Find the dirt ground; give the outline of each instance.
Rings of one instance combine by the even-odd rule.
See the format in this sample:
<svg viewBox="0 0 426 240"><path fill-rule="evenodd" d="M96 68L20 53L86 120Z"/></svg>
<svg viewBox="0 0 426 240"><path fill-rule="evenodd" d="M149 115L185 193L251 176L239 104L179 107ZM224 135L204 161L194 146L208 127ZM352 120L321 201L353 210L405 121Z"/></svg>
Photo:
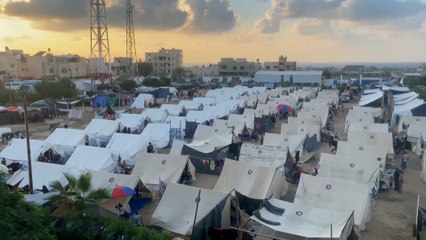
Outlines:
<svg viewBox="0 0 426 240"><path fill-rule="evenodd" d="M406 181L401 194L391 190L388 192L380 192L375 202L372 207L372 216L365 230L359 233L360 239L373 240L399 240L412 239L413 225L415 223L417 200L417 196L420 196L420 205L426 208L426 183L421 180L419 176L421 168L420 163L420 159L416 156L410 153L410 159L408 163L408 168L405 174ZM43 140L50 134L49 128L49 124L59 123L59 127L63 127L64 118L56 118L58 119L48 120L44 123L30 123L29 126L31 138ZM191 185L208 189L212 189L216 183L218 176L196 173L196 181ZM70 128L84 129L94 116L94 111L90 108L83 109L83 116L81 120L70 120ZM320 152L331 153L327 143L323 143L321 148L316 152L316 156L301 166L306 173L312 173L312 167L318 162ZM334 128L340 140L347 140L343 132L346 114L342 114L334 118ZM153 202L140 211L145 224L149 223L150 218L157 205L157 200ZM293 184L289 184L288 193L281 199L292 202L298 185ZM278 119L272 132L280 133L281 124L284 120ZM26 129L23 124L16 125L2 126L3 127L10 127L14 131ZM349 110L354 103L347 103L344 107ZM164 149L160 153L168 153L170 149ZM0 142L0 149L5 148ZM398 164L399 165L400 156L397 156ZM171 102L179 102L176 98Z"/></svg>

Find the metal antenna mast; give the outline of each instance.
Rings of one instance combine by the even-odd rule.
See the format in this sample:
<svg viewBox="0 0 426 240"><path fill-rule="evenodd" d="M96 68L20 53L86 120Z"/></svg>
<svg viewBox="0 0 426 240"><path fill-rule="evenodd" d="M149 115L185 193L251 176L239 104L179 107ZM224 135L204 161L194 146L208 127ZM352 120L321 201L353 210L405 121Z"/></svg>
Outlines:
<svg viewBox="0 0 426 240"><path fill-rule="evenodd" d="M126 0L126 57L132 59L132 63L130 63L130 66L131 72L137 75L138 70L137 69L137 65L134 69L134 64L137 64L137 58L136 49L134 30L133 17L133 0Z"/></svg>
<svg viewBox="0 0 426 240"><path fill-rule="evenodd" d="M103 86L105 81L105 80L109 79L112 86L112 77L111 70L109 64L111 60L110 57L110 53L108 31L107 24L105 6L105 0L91 0L90 20L91 22L90 32L91 50L90 57L91 77L92 81L96 80L100 80Z"/></svg>

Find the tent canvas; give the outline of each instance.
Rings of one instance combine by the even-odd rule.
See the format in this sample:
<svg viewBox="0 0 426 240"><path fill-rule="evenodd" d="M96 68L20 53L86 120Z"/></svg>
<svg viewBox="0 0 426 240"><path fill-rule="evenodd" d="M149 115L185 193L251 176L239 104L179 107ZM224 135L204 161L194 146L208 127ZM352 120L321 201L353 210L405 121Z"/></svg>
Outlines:
<svg viewBox="0 0 426 240"><path fill-rule="evenodd" d="M111 149L108 149L89 146L79 145L75 150L68 160L65 165L65 172L68 172L72 174L78 175L82 172L88 170L92 170L109 172L113 172L117 163L112 159Z"/></svg>
<svg viewBox="0 0 426 240"><path fill-rule="evenodd" d="M306 137L307 136L303 134L295 135L285 135L270 133L265 133L263 144L263 145L270 146L277 146L288 147L290 154L294 156L296 151L300 151L301 154L303 151L303 145Z"/></svg>
<svg viewBox="0 0 426 240"><path fill-rule="evenodd" d="M166 121L166 122L170 123L170 127L173 129L173 128L178 129L185 130L186 128L186 118L184 117L173 116L169 116Z"/></svg>
<svg viewBox="0 0 426 240"><path fill-rule="evenodd" d="M150 191L155 192L159 191L159 180L163 181L167 183L179 183L182 175L186 168L192 176L192 180L195 180L195 168L189 160L188 156L177 155L159 154L140 153L137 158L135 165L132 172L133 175L137 175L143 183Z"/></svg>
<svg viewBox="0 0 426 240"><path fill-rule="evenodd" d="M172 155L181 155L182 151L182 149L184 145L186 142L182 140L175 139L172 144L172 146L169 154Z"/></svg>
<svg viewBox="0 0 426 240"><path fill-rule="evenodd" d="M248 115L250 114L242 115L234 114L230 114L228 120L229 121L233 123L238 123L242 125L244 125L241 123L244 123L248 129L254 129L254 115Z"/></svg>
<svg viewBox="0 0 426 240"><path fill-rule="evenodd" d="M281 128L281 135L301 135L305 134L309 137L311 137L315 135L317 136L316 140L320 141L321 134L320 123L319 121L311 120L306 120L299 118L289 117L288 119L288 123L282 123Z"/></svg>
<svg viewBox="0 0 426 240"><path fill-rule="evenodd" d="M158 123L165 122L165 121L167 117L167 113L163 110L155 108L145 108L141 114L143 117L149 119L151 123Z"/></svg>
<svg viewBox="0 0 426 240"><path fill-rule="evenodd" d="M409 126L407 132L407 141L411 142L412 143L416 143L419 141L420 135L425 136L426 136L426 124L423 122L412 122Z"/></svg>
<svg viewBox="0 0 426 240"><path fill-rule="evenodd" d="M33 189L39 189L41 190L44 185L49 189L51 184L55 181L59 181L62 186L66 186L68 183L64 175L63 176L64 167L63 165L33 161L32 162L32 171ZM10 179L8 180L8 184L12 185L13 183L17 184L20 180L18 187L22 188L29 184L29 177L28 170L22 170L17 174L12 175Z"/></svg>
<svg viewBox="0 0 426 240"><path fill-rule="evenodd" d="M145 103L153 103L154 99L152 94L139 94L134 101L130 107L131 108L144 109L145 107Z"/></svg>
<svg viewBox="0 0 426 240"><path fill-rule="evenodd" d="M220 217L223 219L229 219L229 205L223 202L227 202L228 194L190 186L172 183L169 183L165 192L156 209L151 218L150 224L181 235L191 235L195 214L197 215L196 224L200 223L205 218L214 210L218 207L222 205L222 207L218 209ZM223 220L216 227L228 228L229 223ZM196 199L201 190L198 206L198 210L196 214Z"/></svg>
<svg viewBox="0 0 426 240"><path fill-rule="evenodd" d="M336 155L343 158L350 156L356 156L357 161L367 161L378 162L381 170L383 170L386 166L386 160L388 152L388 146L383 144L379 145L374 145L367 142L352 142L338 141L338 146L337 150Z"/></svg>
<svg viewBox="0 0 426 240"><path fill-rule="evenodd" d="M4 127L0 127L0 136L2 136L2 134L8 133L12 133L12 132L11 128Z"/></svg>
<svg viewBox="0 0 426 240"><path fill-rule="evenodd" d="M215 119L213 123L213 127L216 128L220 128L224 129L229 128L232 130L233 128L234 133L237 135L242 133L244 129L245 126L243 122L237 122L229 120Z"/></svg>
<svg viewBox="0 0 426 240"><path fill-rule="evenodd" d="M89 144L92 146L98 146L107 145L108 142L114 133L117 131L118 127L118 122L116 121L101 119L92 119L90 123L87 126L84 131L85 133L89 138Z"/></svg>
<svg viewBox="0 0 426 240"><path fill-rule="evenodd" d="M91 190L114 188L116 185L121 186L125 186L130 188L134 190L140 181L138 176L133 175L117 174L108 172L98 171L88 171L91 176ZM130 201L131 197L130 195L129 197L113 199L104 199L97 203L97 207L98 206L104 209L113 214L117 214L117 209L114 207L119 203L123 204L123 206L128 206L128 202ZM126 209L130 212L130 208Z"/></svg>
<svg viewBox="0 0 426 240"><path fill-rule="evenodd" d="M239 158L239 162L241 162L252 165L264 167L277 168L282 170L286 160L288 151L287 147L279 146L273 146L261 145L250 143L243 143L241 147Z"/></svg>
<svg viewBox="0 0 426 240"><path fill-rule="evenodd" d="M182 105L174 104L162 104L160 108L161 111L168 112L166 113L170 116L179 116L179 115L182 111L183 106Z"/></svg>
<svg viewBox="0 0 426 240"><path fill-rule="evenodd" d="M301 238L306 239L348 239L353 226L353 214L343 211L338 211L331 209L325 209L313 207L308 205L304 206L272 198L270 198L256 214L250 218L277 232L273 235L285 239L297 239ZM273 211L273 209L277 208L285 210L281 213Z"/></svg>
<svg viewBox="0 0 426 240"><path fill-rule="evenodd" d="M195 150L202 153L210 153L222 148L226 147L232 143L232 128L216 128L211 126L199 125L194 135L192 142L184 145Z"/></svg>
<svg viewBox="0 0 426 240"><path fill-rule="evenodd" d="M369 186L365 184L359 184L347 181L302 174L299 183L294 200L294 204L324 209L325 210L332 210L345 212L349 215L354 210L354 222L359 231L365 229L367 221L369 221L371 214L370 193Z"/></svg>
<svg viewBox="0 0 426 240"><path fill-rule="evenodd" d="M205 106L211 106L215 104L216 103L214 98L210 98L196 97L192 99L193 102L197 102Z"/></svg>
<svg viewBox="0 0 426 240"><path fill-rule="evenodd" d="M24 165L27 165L28 161L27 153L26 149L27 149L26 139L13 138L7 145L0 153L0 159L6 158L6 166L14 162L18 162ZM31 139L30 140L31 160L33 161L37 160L38 157L42 151L44 145L44 141Z"/></svg>
<svg viewBox="0 0 426 240"><path fill-rule="evenodd" d="M350 143L365 143L371 145L386 145L387 147L387 152L390 154L394 154L392 133L386 132L360 132L352 131L348 133L347 140Z"/></svg>
<svg viewBox="0 0 426 240"><path fill-rule="evenodd" d="M136 154L142 151L145 152L147 148L149 142L149 138L145 135L133 134L118 133L114 133L114 134L105 149L110 149L112 154L113 160L116 161L120 158L126 162L126 164L134 165Z"/></svg>
<svg viewBox="0 0 426 240"><path fill-rule="evenodd" d="M378 192L380 177L379 163L372 161L357 161L356 158L358 157L353 155L349 156L331 155L333 154L322 153L320 158L319 165L318 176L327 178L331 178L344 180L362 184L368 184L371 190L374 186Z"/></svg>
<svg viewBox="0 0 426 240"><path fill-rule="evenodd" d="M149 123L144 129L142 133L140 134L144 137L148 137L150 140L152 144L156 149L160 149L164 148L168 146L170 142L170 124L164 123Z"/></svg>
<svg viewBox="0 0 426 240"><path fill-rule="evenodd" d="M247 197L254 199L264 199L272 197L280 198L286 191L286 182L281 173L275 168L264 167L256 166L241 162L238 161L226 160L220 176L219 177L213 190L219 192L230 193L234 190Z"/></svg>
<svg viewBox="0 0 426 240"><path fill-rule="evenodd" d="M420 177L425 183L426 181L426 154L423 154L423 155L421 162L421 166Z"/></svg>
<svg viewBox="0 0 426 240"><path fill-rule="evenodd" d="M67 158L71 155L75 148L79 145L83 145L85 140L85 134L83 130L75 129L56 128L53 133L50 134L45 141L44 151L50 148L55 152L62 156L62 157Z"/></svg>
<svg viewBox="0 0 426 240"><path fill-rule="evenodd" d="M143 127L143 123L145 118L146 117L141 114L134 114L122 113L116 121L119 123L121 131L124 127L129 128L132 132L136 131L139 132L141 131Z"/></svg>
<svg viewBox="0 0 426 240"><path fill-rule="evenodd" d="M196 101L188 100L181 100L178 105L182 107L183 108L188 111L189 110L199 110L199 109L201 105L201 103Z"/></svg>
<svg viewBox="0 0 426 240"><path fill-rule="evenodd" d="M363 123L355 122L351 124L350 123L348 130L348 132L354 131L357 132L371 132L384 133L388 133L389 131L389 126L388 124L370 123Z"/></svg>
<svg viewBox="0 0 426 240"><path fill-rule="evenodd" d="M346 117L345 126L345 132L347 132L351 124L356 123L360 123L365 125L369 125L374 123L374 119L373 114L374 113L365 111L365 112L350 110L347 115Z"/></svg>

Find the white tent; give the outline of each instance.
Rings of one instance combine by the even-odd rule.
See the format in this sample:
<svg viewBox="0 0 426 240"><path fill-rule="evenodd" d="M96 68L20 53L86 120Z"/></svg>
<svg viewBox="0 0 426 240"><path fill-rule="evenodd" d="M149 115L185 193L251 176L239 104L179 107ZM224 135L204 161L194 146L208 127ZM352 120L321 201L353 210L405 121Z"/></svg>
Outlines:
<svg viewBox="0 0 426 240"><path fill-rule="evenodd" d="M12 132L11 128L0 127L0 136L1 138L2 134L7 133L12 133Z"/></svg>
<svg viewBox="0 0 426 240"><path fill-rule="evenodd" d="M316 120L310 119L305 120L300 118L289 117L288 119L288 123L283 123L281 126L281 135L302 135L306 134L309 137L316 135L317 140L320 141L321 135L321 129L320 122Z"/></svg>
<svg viewBox="0 0 426 240"><path fill-rule="evenodd" d="M182 111L183 107L182 105L174 104L162 104L160 108L160 110L161 110L165 112L170 116L179 116Z"/></svg>
<svg viewBox="0 0 426 240"><path fill-rule="evenodd" d="M138 155L137 160L133 169L132 174L138 176L145 186L153 192L157 192L159 189L159 180L163 181L167 183L179 183L182 175L187 169L192 176L192 180L195 180L195 168L189 160L189 156L176 155L160 154L156 154L142 153Z"/></svg>
<svg viewBox="0 0 426 240"><path fill-rule="evenodd" d="M218 104L214 106L206 106L204 107L202 112L206 112L210 118L211 119L222 118L229 115L232 112L233 106L229 106L225 104Z"/></svg>
<svg viewBox="0 0 426 240"><path fill-rule="evenodd" d="M357 106L353 106L352 110L358 112L369 112L371 113L373 117L380 117L382 114L383 109L376 107L365 107Z"/></svg>
<svg viewBox="0 0 426 240"><path fill-rule="evenodd" d="M91 176L91 190L93 191L99 189L105 189L114 188L116 185L121 186L125 186L134 189L140 181L138 176L132 175L118 174L100 171L88 171ZM117 214L118 212L117 208L114 207L119 203L123 204L123 206L128 207L128 204L131 198L131 196L123 198L105 199L97 203L98 206L106 210L110 213ZM129 208L126 210L130 210Z"/></svg>
<svg viewBox="0 0 426 240"><path fill-rule="evenodd" d="M136 131L139 132L141 131L143 127L143 123L146 117L147 116L145 116L141 114L132 114L122 113L116 121L119 123L121 131L124 127L129 128L132 132Z"/></svg>
<svg viewBox="0 0 426 240"><path fill-rule="evenodd" d="M166 118L167 118L167 114L164 110L156 108L147 108L143 110L144 111L140 114L144 117L142 118L147 118L149 119L151 123L160 123L165 122Z"/></svg>
<svg viewBox="0 0 426 240"><path fill-rule="evenodd" d="M398 123L397 132L404 132L408 130L409 125L413 122L418 122L424 124L426 124L426 117L414 116L401 116ZM405 128L403 127L404 125L405 127Z"/></svg>
<svg viewBox="0 0 426 240"><path fill-rule="evenodd" d="M424 137L425 135L426 137L426 126L425 122L411 122L408 128L407 133L407 141L411 142L412 143L416 143L418 142L421 135Z"/></svg>
<svg viewBox="0 0 426 240"><path fill-rule="evenodd" d="M328 120L328 111L329 111L328 107L326 107L322 106L324 107L308 108L304 108L297 112L297 118L305 120L318 121L320 121L322 126L325 126Z"/></svg>
<svg viewBox="0 0 426 240"><path fill-rule="evenodd" d="M85 140L85 134L83 130L75 129L56 128L53 133L51 133L45 141L44 150L51 148L52 150L60 155L65 158L69 157L78 145L83 145Z"/></svg>
<svg viewBox="0 0 426 240"><path fill-rule="evenodd" d="M242 133L245 127L244 122L238 122L229 120L215 119L213 123L213 127L216 128L222 128L224 129L229 128L233 129L234 133L237 134L237 135Z"/></svg>
<svg viewBox="0 0 426 240"><path fill-rule="evenodd" d="M388 133L389 131L389 126L388 124L370 123L355 122L351 124L350 123L348 130L348 132L354 131L357 132L370 132L375 133L373 132L384 133Z"/></svg>
<svg viewBox="0 0 426 240"><path fill-rule="evenodd" d="M245 196L254 199L266 199L271 197L280 198L287 190L287 184L281 172L274 168L256 166L233 160L225 160L221 174L213 190L219 192L230 193L234 190Z"/></svg>
<svg viewBox="0 0 426 240"><path fill-rule="evenodd" d="M359 111L350 110L347 115L346 117L345 126L345 132L347 132L351 124L358 123L360 123L364 125L369 125L374 123L374 113L365 111L364 112L360 111Z"/></svg>
<svg viewBox="0 0 426 240"><path fill-rule="evenodd" d="M355 155L345 156L322 153L320 158L319 165L318 176L327 178L331 178L349 181L362 184L368 184L371 190L374 186L377 192L378 191L380 176L379 163L374 161L360 161L356 159L359 158Z"/></svg>
<svg viewBox="0 0 426 240"><path fill-rule="evenodd" d="M286 160L288 148L281 146L271 146L261 145L250 143L243 143L241 147L239 158L239 162L241 162L252 165L264 167L277 168L282 170Z"/></svg>
<svg viewBox="0 0 426 240"><path fill-rule="evenodd" d="M386 132L364 132L350 131L352 132L348 132L347 141L350 143L364 143L370 145L386 145L387 147L387 152L390 154L394 154L393 143L392 133Z"/></svg>
<svg viewBox="0 0 426 240"><path fill-rule="evenodd" d="M211 106L216 104L214 103L216 103L214 98L208 98L210 97L205 98L201 97L196 97L192 99L193 102L197 102L203 105L204 106Z"/></svg>
<svg viewBox="0 0 426 240"><path fill-rule="evenodd" d="M32 162L32 171L33 189L42 189L43 185L50 189L50 184L55 181L59 181L62 186L66 186L68 182L67 181L63 174L64 169L63 165L33 161ZM10 185L16 185L16 183L20 182L18 187L22 188L29 184L29 177L28 170L19 170L9 178L8 183Z"/></svg>
<svg viewBox="0 0 426 240"><path fill-rule="evenodd" d="M288 147L290 154L294 156L296 151L300 150L300 155L303 151L303 147L306 136L305 134L293 135L285 135L270 133L265 133L263 144L263 145L270 146L277 146Z"/></svg>
<svg viewBox="0 0 426 240"><path fill-rule="evenodd" d="M114 133L106 148L111 150L112 156L115 162L120 158L126 162L126 164L134 165L137 153L141 151L146 152L147 147L150 140L147 135L132 134L118 133Z"/></svg>
<svg viewBox="0 0 426 240"><path fill-rule="evenodd" d="M366 223L370 219L371 213L370 195L369 186L366 184L359 184L347 181L302 174L296 192L294 203L301 206L306 206L328 210L340 211L345 212L349 215L354 211L354 222L359 231L365 229Z"/></svg>
<svg viewBox="0 0 426 240"><path fill-rule="evenodd" d="M346 158L349 156L356 156L357 161L367 161L378 162L381 170L385 169L386 163L388 152L388 146L383 144L378 145L370 144L367 142L357 142L359 141L349 142L339 141L337 150L336 155L339 157Z"/></svg>
<svg viewBox="0 0 426 240"><path fill-rule="evenodd" d="M194 101L190 100L181 100L178 105L184 108L188 111L189 110L199 110L200 106L201 106L201 102Z"/></svg>
<svg viewBox="0 0 426 240"><path fill-rule="evenodd" d="M195 215L197 215L196 224L200 222L214 209L222 202L227 200L229 195L225 193L222 193L200 188L193 187L185 185L170 183L167 187L163 196L151 218L150 224L181 235L191 235ZM230 218L229 211L229 205L225 203L225 208L221 211L222 221L222 227L226 228L229 227L229 220L225 221ZM196 200L200 191L201 191L198 206L198 211L196 212L197 205Z"/></svg>
<svg viewBox="0 0 426 240"><path fill-rule="evenodd" d="M186 142L182 140L174 139L172 145L171 149L169 154L172 155L181 155L182 151L182 149L184 145Z"/></svg>
<svg viewBox="0 0 426 240"><path fill-rule="evenodd" d="M272 198L257 212L250 218L275 231L276 231L272 236L282 239L335 239L344 240L348 239L353 226L354 216L346 211L338 211L331 209L325 209L313 207L306 205L300 205Z"/></svg>
<svg viewBox="0 0 426 240"><path fill-rule="evenodd" d="M85 134L89 137L89 144L92 146L98 146L107 145L108 142L114 133L117 131L118 127L118 122L116 121L101 119L92 119L88 126L84 130Z"/></svg>
<svg viewBox="0 0 426 240"><path fill-rule="evenodd" d="M82 172L88 170L92 170L109 172L113 172L117 163L112 159L111 149L109 149L94 147L89 146L79 145L71 156L68 160L65 165L65 171L78 176Z"/></svg>
<svg viewBox="0 0 426 240"><path fill-rule="evenodd" d="M210 153L218 149L222 148L231 144L232 142L232 128L215 128L211 126L199 125L196 130L195 134L194 134L192 142L185 145L200 152L205 153Z"/></svg>
<svg viewBox="0 0 426 240"><path fill-rule="evenodd" d="M152 103L154 102L154 98L152 94L139 94L134 101L130 107L131 108L144 109L145 107L145 103Z"/></svg>
<svg viewBox="0 0 426 240"><path fill-rule="evenodd" d="M190 122L195 122L199 124L205 123L205 122L215 118L212 116L211 116L210 112L205 111L201 111L189 110L186 116L186 120Z"/></svg>
<svg viewBox="0 0 426 240"><path fill-rule="evenodd" d="M155 148L158 149L164 148L168 146L170 141L170 124L162 123L149 123L144 129L141 135L149 138Z"/></svg>
<svg viewBox="0 0 426 240"><path fill-rule="evenodd" d="M379 92L366 95L362 95L360 100L359 102L359 106L365 106L378 100L382 98L383 96L383 92Z"/></svg>
<svg viewBox="0 0 426 240"><path fill-rule="evenodd" d="M28 162L27 152L27 148L26 139L21 139L13 138L7 145L0 153L0 158L6 160L6 166L14 162L18 162L26 166ZM30 139L31 160L33 161L37 160L38 157L42 151L44 145L44 141Z"/></svg>
<svg viewBox="0 0 426 240"><path fill-rule="evenodd" d="M228 118L228 121L232 122L233 124L238 123L242 125L245 124L248 129L254 129L254 114L252 115L248 114L244 115L234 114L230 114Z"/></svg>
<svg viewBox="0 0 426 240"><path fill-rule="evenodd" d="M186 129L186 118L184 117L173 116L169 116L166 121L166 122L170 123L170 127L173 128L184 130Z"/></svg>

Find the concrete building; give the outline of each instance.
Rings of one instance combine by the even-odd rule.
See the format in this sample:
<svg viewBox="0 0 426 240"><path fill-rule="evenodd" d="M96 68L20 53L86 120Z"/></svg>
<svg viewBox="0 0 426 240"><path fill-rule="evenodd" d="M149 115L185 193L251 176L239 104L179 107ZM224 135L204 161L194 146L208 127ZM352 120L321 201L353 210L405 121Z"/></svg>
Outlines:
<svg viewBox="0 0 426 240"><path fill-rule="evenodd" d="M197 77L201 77L208 76L214 77L219 76L219 66L216 64L208 64L210 65L193 66L188 69Z"/></svg>
<svg viewBox="0 0 426 240"><path fill-rule="evenodd" d="M132 72L131 65L132 67L133 63L132 58L121 57L117 57L113 59L113 63L111 65L112 76L117 76L123 74L131 74Z"/></svg>
<svg viewBox="0 0 426 240"><path fill-rule="evenodd" d="M71 54L55 56L49 51L40 51L31 57L29 54L24 54L22 50L12 50L6 49L6 52L0 52L0 79L4 81L33 79L46 80L53 80L63 78L79 78L88 76L89 70L88 63L86 59L79 56Z"/></svg>
<svg viewBox="0 0 426 240"><path fill-rule="evenodd" d="M296 71L296 61L288 61L286 56L281 55L278 59L278 61L276 62L264 62L262 71L263 70L266 71Z"/></svg>
<svg viewBox="0 0 426 240"><path fill-rule="evenodd" d="M177 68L182 67L183 63L183 54L182 50L178 49L166 49L162 48L157 52L145 52L145 62L153 64L153 74L158 76L162 75L167 76L171 76L172 72Z"/></svg>
<svg viewBox="0 0 426 240"><path fill-rule="evenodd" d="M417 73L424 76L425 74L426 76L426 63L422 63L421 65L417 67Z"/></svg>
<svg viewBox="0 0 426 240"><path fill-rule="evenodd" d="M277 86L285 84L283 83L288 83L292 86L321 86L321 81L322 71L258 71L255 75L254 79L256 83L261 83L265 85L275 85Z"/></svg>
<svg viewBox="0 0 426 240"><path fill-rule="evenodd" d="M244 58L221 58L221 60L218 64L218 69L220 77L221 76L254 76L254 74L258 71L262 69L262 64L258 61L254 62L250 62L248 61Z"/></svg>

